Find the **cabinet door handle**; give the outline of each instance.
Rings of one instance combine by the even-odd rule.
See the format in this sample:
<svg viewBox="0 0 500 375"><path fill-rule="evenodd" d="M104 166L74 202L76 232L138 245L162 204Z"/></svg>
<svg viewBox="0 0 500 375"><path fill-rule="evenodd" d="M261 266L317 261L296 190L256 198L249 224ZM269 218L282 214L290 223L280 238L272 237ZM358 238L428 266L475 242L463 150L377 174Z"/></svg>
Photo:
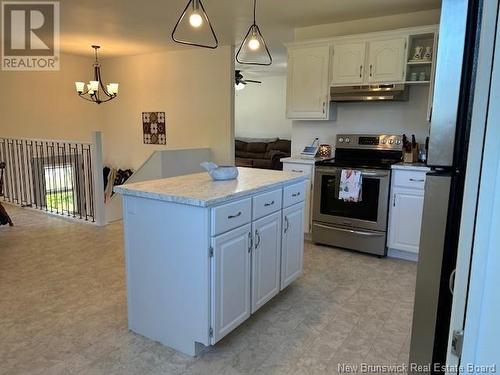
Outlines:
<svg viewBox="0 0 500 375"><path fill-rule="evenodd" d="M300 192L296 192L298 193L294 193L293 192L292 197L295 197L300 196Z"/></svg>
<svg viewBox="0 0 500 375"><path fill-rule="evenodd" d="M397 206L396 205L396 194L394 194L393 197L393 207Z"/></svg>
<svg viewBox="0 0 500 375"><path fill-rule="evenodd" d="M361 64L360 66L359 77L362 78L362 70L363 66Z"/></svg>
<svg viewBox="0 0 500 375"><path fill-rule="evenodd" d="M287 232L289 228L289 221L287 216L285 216L285 224L284 233L288 233Z"/></svg>
<svg viewBox="0 0 500 375"><path fill-rule="evenodd" d="M370 71L370 77L372 77L372 71L373 67L371 63L369 67Z"/></svg>
<svg viewBox="0 0 500 375"><path fill-rule="evenodd" d="M410 178L409 180L413 182L425 182L425 180L423 179L418 179Z"/></svg>
<svg viewBox="0 0 500 375"><path fill-rule="evenodd" d="M325 109L326 105L326 103L327 102L323 101L323 110L322 108L323 114L325 114L326 108Z"/></svg>
<svg viewBox="0 0 500 375"><path fill-rule="evenodd" d="M257 229L255 231L256 244L255 242L255 249L257 250L260 244L261 240L260 234L259 233Z"/></svg>
<svg viewBox="0 0 500 375"><path fill-rule="evenodd" d="M253 241L252 234L250 231L248 234L249 245L248 249L248 253L250 253L252 249L253 245Z"/></svg>
<svg viewBox="0 0 500 375"><path fill-rule="evenodd" d="M231 219L236 218L242 215L242 213L240 210L237 214L233 215L230 215L226 218Z"/></svg>
<svg viewBox="0 0 500 375"><path fill-rule="evenodd" d="M301 173L305 172L302 170L300 170L292 169L292 172Z"/></svg>
<svg viewBox="0 0 500 375"><path fill-rule="evenodd" d="M275 203L274 199L273 201L265 203L264 206L267 207L271 206L275 204Z"/></svg>

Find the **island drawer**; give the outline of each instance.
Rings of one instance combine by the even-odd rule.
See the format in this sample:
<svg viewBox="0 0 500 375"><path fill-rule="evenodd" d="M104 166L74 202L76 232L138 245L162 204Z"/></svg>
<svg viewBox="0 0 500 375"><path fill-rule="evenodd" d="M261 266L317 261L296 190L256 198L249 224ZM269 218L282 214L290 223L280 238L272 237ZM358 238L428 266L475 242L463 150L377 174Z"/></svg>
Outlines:
<svg viewBox="0 0 500 375"><path fill-rule="evenodd" d="M281 209L282 205L282 188L275 190L258 195L253 198L253 220L255 220L277 211Z"/></svg>
<svg viewBox="0 0 500 375"><path fill-rule="evenodd" d="M301 173L307 175L310 179L313 173L313 165L294 163L288 163L284 162L283 165L283 171L288 171L297 173Z"/></svg>
<svg viewBox="0 0 500 375"><path fill-rule="evenodd" d="M252 203L251 198L244 199L212 208L212 237L251 222Z"/></svg>
<svg viewBox="0 0 500 375"><path fill-rule="evenodd" d="M288 186L284 188L283 201L283 205L285 208L305 200L306 182L304 181L299 183Z"/></svg>
<svg viewBox="0 0 500 375"><path fill-rule="evenodd" d="M423 190L425 185L426 175L425 171L419 172L421 171L411 171L395 170L393 172L394 186Z"/></svg>

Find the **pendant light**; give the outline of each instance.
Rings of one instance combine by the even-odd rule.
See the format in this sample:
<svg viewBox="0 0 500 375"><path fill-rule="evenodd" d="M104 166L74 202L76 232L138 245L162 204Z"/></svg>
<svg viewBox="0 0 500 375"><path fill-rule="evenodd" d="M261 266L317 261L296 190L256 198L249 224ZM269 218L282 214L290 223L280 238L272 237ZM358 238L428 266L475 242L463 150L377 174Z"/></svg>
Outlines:
<svg viewBox="0 0 500 375"><path fill-rule="evenodd" d="M101 66L98 57L98 51L101 46L95 45L91 45L95 52L95 62L93 65L94 80L89 82L87 85L83 82L75 82L76 90L79 96L83 99L99 104L109 101L117 97L119 85L118 83L108 83L105 88L101 75Z"/></svg>
<svg viewBox="0 0 500 375"><path fill-rule="evenodd" d="M206 48L214 49L218 47L218 40L201 0L189 0L188 3L180 17L175 25L171 35L173 41L177 43L182 44Z"/></svg>
<svg viewBox="0 0 500 375"><path fill-rule="evenodd" d="M237 52L236 59L238 63L248 65L259 65L268 66L272 64L272 57L258 25L256 23L256 0L254 0L253 15L253 23L248 30L248 31Z"/></svg>

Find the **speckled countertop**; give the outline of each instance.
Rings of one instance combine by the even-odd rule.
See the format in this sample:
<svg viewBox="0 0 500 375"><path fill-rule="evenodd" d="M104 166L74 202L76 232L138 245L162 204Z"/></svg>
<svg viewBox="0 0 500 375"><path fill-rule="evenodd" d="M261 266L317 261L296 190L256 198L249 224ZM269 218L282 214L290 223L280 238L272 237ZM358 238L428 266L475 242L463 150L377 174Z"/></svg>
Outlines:
<svg viewBox="0 0 500 375"><path fill-rule="evenodd" d="M308 178L300 173L248 168L238 168L240 174L236 180L222 181L213 181L206 172L161 179L123 185L114 187L115 192L122 194L190 205L205 207L216 205L227 201L285 185L302 181Z"/></svg>

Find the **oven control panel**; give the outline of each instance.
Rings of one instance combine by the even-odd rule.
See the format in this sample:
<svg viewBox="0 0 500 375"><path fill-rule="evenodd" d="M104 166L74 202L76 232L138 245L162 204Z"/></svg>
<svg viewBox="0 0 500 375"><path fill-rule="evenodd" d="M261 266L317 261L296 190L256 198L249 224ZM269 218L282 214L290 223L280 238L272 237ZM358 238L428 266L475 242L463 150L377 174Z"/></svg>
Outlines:
<svg viewBox="0 0 500 375"><path fill-rule="evenodd" d="M338 134L336 140L336 148L349 148L372 149L380 149L401 150L402 146L402 135L390 135L384 134L380 135L366 134Z"/></svg>

